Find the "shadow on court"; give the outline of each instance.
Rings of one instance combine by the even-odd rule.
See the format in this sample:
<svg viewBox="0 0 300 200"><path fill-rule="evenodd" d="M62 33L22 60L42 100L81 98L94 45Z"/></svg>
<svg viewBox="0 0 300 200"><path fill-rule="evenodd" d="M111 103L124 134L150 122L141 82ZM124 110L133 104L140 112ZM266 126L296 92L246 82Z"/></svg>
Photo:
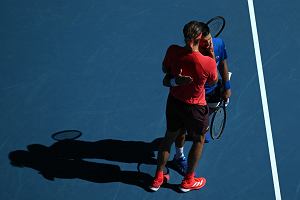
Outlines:
<svg viewBox="0 0 300 200"><path fill-rule="evenodd" d="M97 183L101 183L120 182L126 184L138 186L146 191L151 192L148 188L153 176L144 172L132 171L122 171L119 165L99 163L82 160L85 159L101 159L120 162L129 163L156 165L155 153L158 149L162 138L158 138L149 143L141 141L127 141L108 139L93 142L76 140L67 140L55 142L55 143L48 147L41 144L31 144L27 146L27 150L18 150L10 152L8 156L12 165L16 167L26 167L34 169L46 179L53 181L55 178L70 179L78 178L84 180ZM171 189L179 193L178 186L174 184L170 184L166 183L162 187Z"/></svg>

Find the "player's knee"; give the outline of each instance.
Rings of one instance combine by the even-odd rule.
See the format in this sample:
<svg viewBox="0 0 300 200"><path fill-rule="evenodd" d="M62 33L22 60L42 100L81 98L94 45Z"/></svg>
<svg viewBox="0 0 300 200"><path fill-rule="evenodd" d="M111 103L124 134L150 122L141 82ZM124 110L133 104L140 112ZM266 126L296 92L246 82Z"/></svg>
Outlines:
<svg viewBox="0 0 300 200"><path fill-rule="evenodd" d="M204 142L205 140L205 135L208 130L208 128L204 130L200 133L194 133L192 136L194 142Z"/></svg>
<svg viewBox="0 0 300 200"><path fill-rule="evenodd" d="M185 132L180 132L176 138L176 141L180 142L185 140Z"/></svg>
<svg viewBox="0 0 300 200"><path fill-rule="evenodd" d="M193 142L203 142L205 138L203 134L197 134L193 135Z"/></svg>
<svg viewBox="0 0 300 200"><path fill-rule="evenodd" d="M173 144L169 142L171 141L169 141L165 138L161 143L159 148L161 152L162 151L166 151L170 152L171 146Z"/></svg>
<svg viewBox="0 0 300 200"><path fill-rule="evenodd" d="M178 134L178 131L173 132L167 131L163 140L162 141L160 146L160 150L165 151L170 151L170 149L176 138Z"/></svg>

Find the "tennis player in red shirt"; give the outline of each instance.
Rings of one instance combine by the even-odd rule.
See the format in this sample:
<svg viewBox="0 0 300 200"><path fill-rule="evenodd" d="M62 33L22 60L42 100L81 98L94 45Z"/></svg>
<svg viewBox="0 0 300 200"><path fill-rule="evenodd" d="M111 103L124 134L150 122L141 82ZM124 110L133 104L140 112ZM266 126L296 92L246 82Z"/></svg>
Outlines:
<svg viewBox="0 0 300 200"><path fill-rule="evenodd" d="M201 155L205 137L205 134L209 127L208 108L205 98L205 90L204 85L207 83L213 85L218 81L216 62L212 58L202 55L199 51L199 42L202 35L202 30L205 24L197 21L191 21L184 26L183 30L185 46L171 45L167 51L163 63L163 71L174 77L176 82L176 77L185 77L192 80L186 84L170 88L169 94L166 107L166 112L167 130L159 150L157 158L158 162L156 174L150 187L151 191L157 191L163 183L168 177L164 175L163 170L169 158L171 147L179 133L181 128L186 128L188 133L193 139L193 143L189 152L188 159L188 166L187 173L182 181L180 185L180 190L184 192L199 189L205 185L206 181L204 177L196 178L194 173L198 162ZM174 81L173 85L177 84Z"/></svg>

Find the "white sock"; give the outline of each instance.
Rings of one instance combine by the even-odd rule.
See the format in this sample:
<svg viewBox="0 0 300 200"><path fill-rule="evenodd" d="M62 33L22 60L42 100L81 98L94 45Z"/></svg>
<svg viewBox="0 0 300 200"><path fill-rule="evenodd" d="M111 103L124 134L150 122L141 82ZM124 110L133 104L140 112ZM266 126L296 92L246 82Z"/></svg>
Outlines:
<svg viewBox="0 0 300 200"><path fill-rule="evenodd" d="M184 157L184 152L183 151L184 147L182 147L180 148L176 147L176 151L175 158L178 159L182 157Z"/></svg>

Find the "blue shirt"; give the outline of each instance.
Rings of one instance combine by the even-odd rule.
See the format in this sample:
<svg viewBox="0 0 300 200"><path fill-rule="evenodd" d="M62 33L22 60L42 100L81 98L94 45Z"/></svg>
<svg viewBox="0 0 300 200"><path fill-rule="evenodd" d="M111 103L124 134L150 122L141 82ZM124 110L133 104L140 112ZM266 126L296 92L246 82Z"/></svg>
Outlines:
<svg viewBox="0 0 300 200"><path fill-rule="evenodd" d="M219 72L219 66L220 62L226 59L227 59L227 54L224 41L220 38L212 38L212 40L214 48L214 52L216 60L216 64ZM207 85L209 84L205 84L205 88L206 94L207 94L213 91L217 86L217 84L216 84L212 86Z"/></svg>

